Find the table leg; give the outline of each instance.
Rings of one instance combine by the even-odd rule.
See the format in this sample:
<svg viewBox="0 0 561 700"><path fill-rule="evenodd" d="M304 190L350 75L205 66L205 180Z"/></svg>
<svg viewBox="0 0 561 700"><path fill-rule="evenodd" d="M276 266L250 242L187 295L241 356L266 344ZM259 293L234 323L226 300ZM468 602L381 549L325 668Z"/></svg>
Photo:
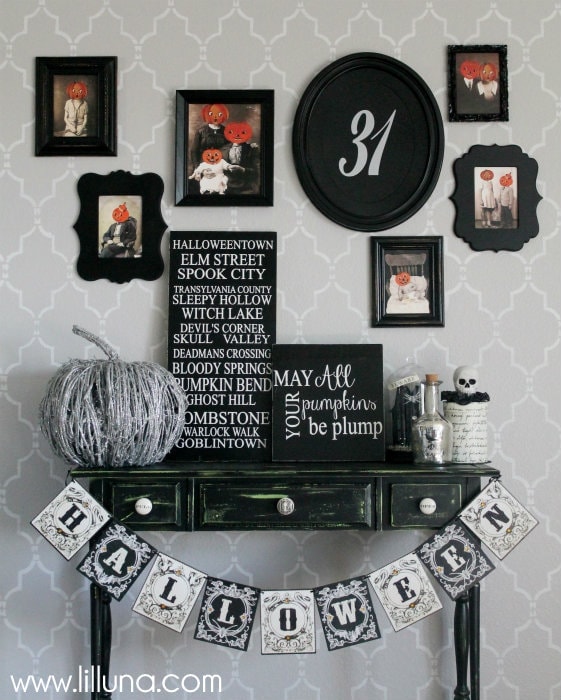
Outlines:
<svg viewBox="0 0 561 700"><path fill-rule="evenodd" d="M112 629L111 628L111 596L97 585L92 583L90 589L91 645L91 662L92 666L91 673L91 700L101 700L110 699L112 694L103 689L110 687L108 679L110 662Z"/></svg>
<svg viewBox="0 0 561 700"><path fill-rule="evenodd" d="M470 590L469 595L469 623L470 633L469 637L470 651L470 676L471 700L479 700L480 696L480 588L479 584L475 584Z"/></svg>
<svg viewBox="0 0 561 700"><path fill-rule="evenodd" d="M454 634L456 663L457 683L454 693L454 700L470 700L470 691L467 684L468 670L468 652L470 648L469 607L469 593L464 593L457 599L456 604L454 622Z"/></svg>

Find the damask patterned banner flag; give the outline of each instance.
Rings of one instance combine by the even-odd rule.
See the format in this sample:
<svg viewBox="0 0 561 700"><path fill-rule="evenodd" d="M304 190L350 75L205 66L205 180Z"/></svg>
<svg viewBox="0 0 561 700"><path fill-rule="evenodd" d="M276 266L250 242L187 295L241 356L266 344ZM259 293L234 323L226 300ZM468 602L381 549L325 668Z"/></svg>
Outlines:
<svg viewBox="0 0 561 700"><path fill-rule="evenodd" d="M31 525L46 539L51 543L60 554L68 560L102 528L111 518L110 514L76 481L72 481L31 521Z"/></svg>
<svg viewBox="0 0 561 700"><path fill-rule="evenodd" d="M460 514L460 520L501 560L505 557L537 526L538 522L498 480L493 480Z"/></svg>
<svg viewBox="0 0 561 700"><path fill-rule="evenodd" d="M177 560L159 552L132 609L136 612L178 632L182 631L200 592L206 580L206 575Z"/></svg>
<svg viewBox="0 0 561 700"><path fill-rule="evenodd" d="M369 580L386 612L395 631L398 631L441 609L442 605L424 569L420 559L415 552L411 552L369 575Z"/></svg>
<svg viewBox="0 0 561 700"><path fill-rule="evenodd" d="M451 598L455 600L494 569L495 567L483 552L479 542L458 522L453 521L441 529L416 550L421 559Z"/></svg>
<svg viewBox="0 0 561 700"><path fill-rule="evenodd" d="M239 649L246 651L249 643L249 639L254 620L260 592L258 589L236 583L208 577L195 633L195 639Z"/></svg>
<svg viewBox="0 0 561 700"><path fill-rule="evenodd" d="M320 587L314 590L317 605L327 644L329 651L380 638L381 636L366 581L362 578L356 578Z"/></svg>
<svg viewBox="0 0 561 700"><path fill-rule="evenodd" d="M131 529L116 521L111 521L91 540L90 551L76 569L105 590L116 600L120 600L156 553L154 548L135 534Z"/></svg>
<svg viewBox="0 0 561 700"><path fill-rule="evenodd" d="M316 648L315 640L314 599L312 590L270 590L261 592L261 620L262 654L281 654L314 653Z"/></svg>

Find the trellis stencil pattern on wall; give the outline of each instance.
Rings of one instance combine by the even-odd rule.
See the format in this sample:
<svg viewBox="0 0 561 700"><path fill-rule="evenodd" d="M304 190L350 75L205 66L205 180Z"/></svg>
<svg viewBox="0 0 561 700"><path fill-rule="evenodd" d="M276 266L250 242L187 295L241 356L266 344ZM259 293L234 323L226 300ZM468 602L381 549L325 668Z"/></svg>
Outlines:
<svg viewBox="0 0 561 700"><path fill-rule="evenodd" d="M94 158L96 171L156 172L165 180L162 215L172 230L275 230L278 237L277 340L283 343L381 343L387 375L409 357L440 375L449 389L454 367L467 363L477 366L489 395L489 457L542 524L533 534L533 546L520 547L483 582L481 700L558 699L561 682L561 611L558 601L561 578L561 517L557 503L561 485L561 347L559 282L555 261L561 259L561 182L558 171L561 88L561 9L557 0L502 0L466 3L453 0L348 1L325 4L325 0L217 0L212 3L166 0L124 3L119 0L74 0L70 3L35 0L15 3L4 0L0 3L1 87L6 103L0 126L0 187L3 233L0 237L2 341L0 345L0 522L8 565L2 569L2 658L10 662L0 680L1 697L17 698L9 676L71 674L89 662L88 583L27 523L63 486L67 468L41 437L36 410L49 377L69 357L95 356L79 339L68 339L68 323L77 323L106 338L122 357L166 362L166 273L158 281L134 280L124 285L83 281L75 272L78 244L72 225L78 213L76 180L93 169L92 159L76 157L36 158L33 154L35 57L118 55L117 98L118 159ZM310 204L298 182L291 154L291 129L298 100L314 75L332 60L360 51L377 51L407 63L427 82L443 115L447 113L446 48L448 44L508 44L509 68L509 123L444 123L445 147L441 176L428 202L409 220L391 230L394 236L444 236L446 326L442 328L370 328L368 233L345 230L329 221ZM450 620L450 608L396 634L385 634L390 624L380 615L382 639L371 645L352 646L335 654L264 656L252 641L246 654L191 641L195 623L189 619L185 635L170 635L119 604L113 617L113 668L132 674L170 672L220 673L224 682L220 700L249 700L266 695L271 700L450 699L453 685L453 645L439 620ZM174 99L177 89L271 89L275 91L275 207L197 208L197 213L173 206ZM217 577L267 588L307 589L369 570L422 543L419 533L389 533L319 532L145 534L151 545L178 559L187 548L190 564ZM539 234L516 253L475 252L453 234L453 161L475 144L517 144L539 163ZM402 672L402 658L409 659L407 679Z"/></svg>

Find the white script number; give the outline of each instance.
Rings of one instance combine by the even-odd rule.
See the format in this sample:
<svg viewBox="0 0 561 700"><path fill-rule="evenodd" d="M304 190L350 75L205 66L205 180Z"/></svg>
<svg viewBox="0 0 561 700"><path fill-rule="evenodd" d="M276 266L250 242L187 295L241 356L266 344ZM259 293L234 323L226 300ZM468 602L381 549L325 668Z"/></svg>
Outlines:
<svg viewBox="0 0 561 700"><path fill-rule="evenodd" d="M368 110L360 110L354 116L351 122L351 132L355 138L352 138L357 150L356 157L356 161L353 168L346 172L345 167L347 163L347 158L341 157L339 161L339 169L342 175L349 177L353 177L361 173L367 164L369 153L364 141L368 140L372 140L381 135L381 137L372 155L368 169L368 175L379 175L380 165L383 154L396 113L395 109L386 122L377 132L373 133L376 125L374 115Z"/></svg>

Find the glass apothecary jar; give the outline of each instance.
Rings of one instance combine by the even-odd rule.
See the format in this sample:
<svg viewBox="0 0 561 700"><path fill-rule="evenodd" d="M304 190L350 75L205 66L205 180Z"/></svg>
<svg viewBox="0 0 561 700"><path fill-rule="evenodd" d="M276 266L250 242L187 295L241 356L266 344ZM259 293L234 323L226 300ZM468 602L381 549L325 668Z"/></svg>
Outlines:
<svg viewBox="0 0 561 700"><path fill-rule="evenodd" d="M417 464L432 464L436 465L451 462L453 442L453 429L451 423L445 419L439 410L439 388L441 384L437 374L426 374L425 379L421 382L423 397L423 412L412 426L413 461Z"/></svg>

